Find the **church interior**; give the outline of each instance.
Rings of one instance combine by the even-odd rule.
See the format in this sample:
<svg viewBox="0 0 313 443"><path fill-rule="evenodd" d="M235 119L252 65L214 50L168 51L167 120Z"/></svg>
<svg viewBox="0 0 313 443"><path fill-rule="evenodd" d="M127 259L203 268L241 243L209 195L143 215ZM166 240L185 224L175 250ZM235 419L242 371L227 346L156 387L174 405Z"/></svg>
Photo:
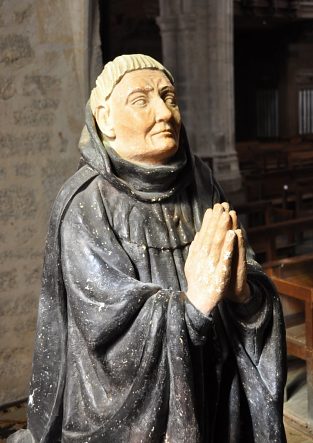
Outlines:
<svg viewBox="0 0 313 443"><path fill-rule="evenodd" d="M275 284L280 295L285 317L288 358L288 380L285 392L284 414L289 443L313 442L313 80L313 0L307 0L144 0L22 0L1 0L0 5L0 96L1 106L0 137L1 143L0 188L0 287L1 291L0 314L0 441L4 441L15 430L26 426L25 410L31 367L44 243L51 205L62 183L76 170L79 158L77 146L84 120L84 108L96 78L105 63L122 54L143 53L160 60L173 74L191 147L211 168L235 207L259 262Z"/></svg>

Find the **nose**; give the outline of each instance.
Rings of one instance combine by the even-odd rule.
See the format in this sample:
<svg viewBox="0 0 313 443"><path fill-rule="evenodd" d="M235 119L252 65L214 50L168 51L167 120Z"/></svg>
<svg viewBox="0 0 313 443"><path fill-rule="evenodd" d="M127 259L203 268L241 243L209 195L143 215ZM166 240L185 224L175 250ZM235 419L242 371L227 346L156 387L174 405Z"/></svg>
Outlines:
<svg viewBox="0 0 313 443"><path fill-rule="evenodd" d="M172 116L172 112L161 97L160 97L156 100L155 107L155 118L157 122L160 121L168 121L170 120Z"/></svg>

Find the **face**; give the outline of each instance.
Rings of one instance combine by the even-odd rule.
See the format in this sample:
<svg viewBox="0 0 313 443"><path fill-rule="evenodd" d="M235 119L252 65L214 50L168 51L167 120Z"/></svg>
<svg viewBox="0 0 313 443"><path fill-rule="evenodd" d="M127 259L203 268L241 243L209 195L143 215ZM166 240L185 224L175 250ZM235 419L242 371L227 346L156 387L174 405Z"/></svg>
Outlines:
<svg viewBox="0 0 313 443"><path fill-rule="evenodd" d="M127 73L115 87L108 101L108 112L106 117L103 112L102 118L106 118L107 131L102 131L108 136L111 145L121 157L132 162L142 164L163 164L178 151L181 117L176 101L175 89L166 75L162 71L145 69Z"/></svg>

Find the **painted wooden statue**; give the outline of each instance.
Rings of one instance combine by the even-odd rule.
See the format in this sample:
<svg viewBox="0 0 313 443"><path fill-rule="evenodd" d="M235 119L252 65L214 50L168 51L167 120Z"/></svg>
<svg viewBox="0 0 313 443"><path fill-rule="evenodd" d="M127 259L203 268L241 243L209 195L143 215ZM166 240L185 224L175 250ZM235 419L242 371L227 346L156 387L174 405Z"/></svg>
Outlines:
<svg viewBox="0 0 313 443"><path fill-rule="evenodd" d="M167 69L148 55L122 55L106 65L98 78L86 108L86 124L80 141L81 159L79 171L62 187L53 208L47 244L28 412L28 441L51 443L140 443L160 442L181 443L250 443L285 442L282 413L285 366L284 324L279 300L271 283L254 259L237 219L210 169L190 151L177 103L174 81Z"/></svg>

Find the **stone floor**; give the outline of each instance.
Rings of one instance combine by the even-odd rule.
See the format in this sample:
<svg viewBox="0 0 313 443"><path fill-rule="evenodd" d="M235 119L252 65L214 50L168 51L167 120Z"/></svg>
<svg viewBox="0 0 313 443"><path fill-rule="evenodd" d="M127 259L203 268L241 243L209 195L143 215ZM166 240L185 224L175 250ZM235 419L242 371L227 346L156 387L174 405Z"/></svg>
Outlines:
<svg viewBox="0 0 313 443"><path fill-rule="evenodd" d="M0 443L5 442L7 437L14 432L19 429L26 427L26 403L24 402L14 406L9 407L6 409L0 411ZM286 422L286 426L287 440L288 443L313 443L313 434L311 437L307 434L301 432L290 425L290 423ZM271 443L269 442L263 442L266 443Z"/></svg>

